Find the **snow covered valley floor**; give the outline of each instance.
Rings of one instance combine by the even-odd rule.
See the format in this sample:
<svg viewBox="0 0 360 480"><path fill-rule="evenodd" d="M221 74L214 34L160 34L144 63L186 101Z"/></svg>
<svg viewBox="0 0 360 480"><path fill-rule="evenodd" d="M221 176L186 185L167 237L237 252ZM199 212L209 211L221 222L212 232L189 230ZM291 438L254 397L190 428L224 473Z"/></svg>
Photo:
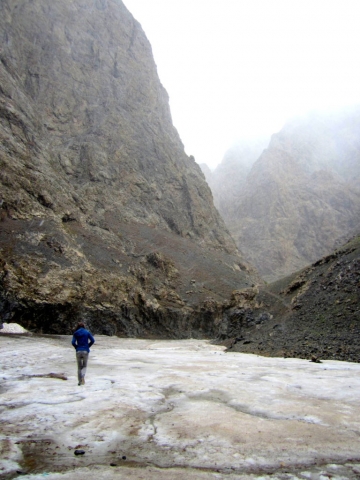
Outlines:
<svg viewBox="0 0 360 480"><path fill-rule="evenodd" d="M360 364L332 361L317 364L298 359L267 358L248 354L225 353L221 347L200 340L164 341L140 340L98 336L91 352L85 386L77 385L75 353L69 336L49 336L0 334L1 369L0 376L0 478L79 480L118 479L174 480L187 479L355 479L360 477ZM85 453L75 456L76 449Z"/></svg>

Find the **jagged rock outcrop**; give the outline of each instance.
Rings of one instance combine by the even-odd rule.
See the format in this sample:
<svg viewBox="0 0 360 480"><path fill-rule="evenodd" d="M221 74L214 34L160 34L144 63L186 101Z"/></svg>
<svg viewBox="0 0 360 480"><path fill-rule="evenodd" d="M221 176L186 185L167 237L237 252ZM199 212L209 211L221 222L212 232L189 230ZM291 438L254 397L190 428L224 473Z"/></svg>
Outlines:
<svg viewBox="0 0 360 480"><path fill-rule="evenodd" d="M55 2L51 0L17 1L3 0L0 4L1 49L0 54L0 166L1 170L0 277L0 306L3 320L17 322L30 329L46 332L68 333L79 318L85 319L94 332L127 335L185 336L212 334L217 330L214 321L234 289L246 288L259 281L256 272L244 262L213 204L210 190L199 167L185 153L179 136L172 124L167 95L158 78L150 46L140 26L120 0L66 0Z"/></svg>
<svg viewBox="0 0 360 480"><path fill-rule="evenodd" d="M237 164L226 159L212 174L209 184L213 190L215 204L219 209L244 256L257 267L265 280L270 281L281 278L313 262L355 234L360 230L360 107L356 107L331 114L314 114L291 121L278 133L273 136L269 145L254 164L249 173L243 172L243 162Z"/></svg>

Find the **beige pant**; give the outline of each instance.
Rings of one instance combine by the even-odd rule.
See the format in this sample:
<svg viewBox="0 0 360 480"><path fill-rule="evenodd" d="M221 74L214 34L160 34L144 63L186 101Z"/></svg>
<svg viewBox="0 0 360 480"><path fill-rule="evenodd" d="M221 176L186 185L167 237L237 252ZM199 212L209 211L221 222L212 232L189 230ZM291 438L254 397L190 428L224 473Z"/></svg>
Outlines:
<svg viewBox="0 0 360 480"><path fill-rule="evenodd" d="M78 380L80 384L81 380L81 379L85 377L88 359L89 353L86 351L77 351L76 354L78 369Z"/></svg>

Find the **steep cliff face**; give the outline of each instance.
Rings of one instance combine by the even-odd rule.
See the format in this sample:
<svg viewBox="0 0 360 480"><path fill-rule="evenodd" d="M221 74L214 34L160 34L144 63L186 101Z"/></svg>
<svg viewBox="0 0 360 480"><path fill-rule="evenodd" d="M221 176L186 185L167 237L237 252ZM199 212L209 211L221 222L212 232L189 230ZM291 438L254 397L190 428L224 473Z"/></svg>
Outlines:
<svg viewBox="0 0 360 480"><path fill-rule="evenodd" d="M104 213L114 211L125 221L130 220L142 221L173 231L183 236L199 236L209 246L224 246L233 253L234 246L214 209L207 208L212 199L197 166L184 153L180 139L172 124L167 95L159 81L149 45L140 26L132 17L120 1L54 2L37 0L36 2L2 2L2 85L8 125L3 125L14 130L9 133L18 148L27 149L31 157L38 158L37 148L46 157L46 167L54 172L56 179L66 180L66 190L73 189L85 214L90 213L93 223L104 224ZM48 198L46 202L57 212L64 204L64 198ZM20 132L14 131L16 123ZM26 126L22 130L19 122Z"/></svg>
<svg viewBox="0 0 360 480"><path fill-rule="evenodd" d="M230 296L232 289L245 287L259 280L255 272L243 262L223 222L212 203L212 196L199 167L185 155L181 141L172 124L167 95L158 78L150 46L140 26L120 0L4 1L0 5L1 48L0 52L1 226L1 308L4 318L16 320L28 327L45 331L69 332L74 321L84 316L96 331L134 335L156 334L185 336L213 328L204 316L204 302L221 302Z"/></svg>
<svg viewBox="0 0 360 480"><path fill-rule="evenodd" d="M273 135L270 143L252 167L250 172L234 186L234 178L243 169L235 165L227 175L227 179L218 171L213 172L210 184L214 194L215 203L218 207L243 254L257 267L264 278L269 281L281 278L311 263L332 250L336 245L360 231L360 135L360 108L353 108L333 115L315 114L290 122L277 134Z"/></svg>

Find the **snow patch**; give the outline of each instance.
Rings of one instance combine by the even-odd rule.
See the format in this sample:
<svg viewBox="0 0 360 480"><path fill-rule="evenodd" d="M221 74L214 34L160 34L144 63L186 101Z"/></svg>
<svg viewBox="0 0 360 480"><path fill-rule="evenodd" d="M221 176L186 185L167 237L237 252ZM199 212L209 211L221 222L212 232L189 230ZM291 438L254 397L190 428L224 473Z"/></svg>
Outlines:
<svg viewBox="0 0 360 480"><path fill-rule="evenodd" d="M3 323L2 326L2 328L0 328L0 333L15 333L17 334L28 333L28 331L20 325L16 323Z"/></svg>

